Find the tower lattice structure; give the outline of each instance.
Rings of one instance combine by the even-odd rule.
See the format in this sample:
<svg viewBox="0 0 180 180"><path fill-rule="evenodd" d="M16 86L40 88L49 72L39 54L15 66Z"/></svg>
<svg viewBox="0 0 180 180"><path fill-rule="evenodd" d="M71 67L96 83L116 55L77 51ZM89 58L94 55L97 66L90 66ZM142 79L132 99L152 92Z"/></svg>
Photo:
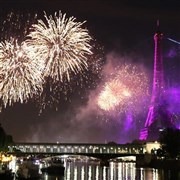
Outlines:
<svg viewBox="0 0 180 180"><path fill-rule="evenodd" d="M147 117L144 128L141 130L139 139L142 140L157 140L159 136L159 133L162 129L173 126L171 116L168 111L166 106L164 93L165 91L165 87L164 76L162 48L163 35L159 30L155 33L154 38L154 65L153 80L153 84L151 100ZM158 27L159 29L159 25L158 23Z"/></svg>

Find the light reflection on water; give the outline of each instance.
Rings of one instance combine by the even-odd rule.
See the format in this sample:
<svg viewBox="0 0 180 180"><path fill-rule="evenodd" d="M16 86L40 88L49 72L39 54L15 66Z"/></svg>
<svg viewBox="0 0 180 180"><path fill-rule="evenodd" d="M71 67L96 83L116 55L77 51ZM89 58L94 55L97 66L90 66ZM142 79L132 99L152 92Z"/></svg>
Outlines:
<svg viewBox="0 0 180 180"><path fill-rule="evenodd" d="M130 163L124 162L120 162L116 163L112 162L110 163L109 167L101 166L97 163L91 163L75 162L71 162L66 164L65 174L64 177L48 176L44 177L43 175L42 180L163 180L162 173L160 173L160 170L149 168L136 168L136 167L135 163L131 162Z"/></svg>
<svg viewBox="0 0 180 180"><path fill-rule="evenodd" d="M39 180L179 180L180 178L180 172L167 170L163 170L151 168L136 168L136 163L132 162L110 162L108 167L104 166L101 166L99 162L93 161L84 161L86 162L78 161L74 161L68 162L66 161L64 165L65 165L65 172L64 176L50 176L46 174L42 174Z"/></svg>

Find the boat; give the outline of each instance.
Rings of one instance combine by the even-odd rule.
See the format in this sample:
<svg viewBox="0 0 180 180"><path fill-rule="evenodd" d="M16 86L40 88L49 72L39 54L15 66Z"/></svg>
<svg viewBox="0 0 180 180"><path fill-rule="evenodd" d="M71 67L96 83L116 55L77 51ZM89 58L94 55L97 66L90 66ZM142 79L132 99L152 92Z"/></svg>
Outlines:
<svg viewBox="0 0 180 180"><path fill-rule="evenodd" d="M42 173L46 173L50 175L62 175L63 177L64 173L64 169L65 170L64 166L58 165L50 165L50 166L42 168L41 169Z"/></svg>
<svg viewBox="0 0 180 180"><path fill-rule="evenodd" d="M41 172L44 173L46 173L50 175L62 175L63 176L64 175L64 171L65 169L64 165L61 160L57 160L55 161L51 161L50 164L46 167L41 168Z"/></svg>

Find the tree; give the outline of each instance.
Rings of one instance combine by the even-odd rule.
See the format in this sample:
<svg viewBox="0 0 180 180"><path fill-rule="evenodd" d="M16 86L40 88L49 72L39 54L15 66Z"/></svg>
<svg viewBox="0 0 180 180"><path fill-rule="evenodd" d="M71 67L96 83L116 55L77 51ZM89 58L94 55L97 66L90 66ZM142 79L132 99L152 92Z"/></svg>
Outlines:
<svg viewBox="0 0 180 180"><path fill-rule="evenodd" d="M11 135L7 135L1 125L0 123L0 151L3 151L7 150L8 145L13 142L12 136Z"/></svg>
<svg viewBox="0 0 180 180"><path fill-rule="evenodd" d="M167 128L163 130L160 135L160 141L162 150L171 158L173 158L177 157L177 156L180 152L180 131L179 129L171 128Z"/></svg>
<svg viewBox="0 0 180 180"><path fill-rule="evenodd" d="M2 148L3 148L5 144L6 134L4 130L1 125L0 123L0 150L2 150Z"/></svg>

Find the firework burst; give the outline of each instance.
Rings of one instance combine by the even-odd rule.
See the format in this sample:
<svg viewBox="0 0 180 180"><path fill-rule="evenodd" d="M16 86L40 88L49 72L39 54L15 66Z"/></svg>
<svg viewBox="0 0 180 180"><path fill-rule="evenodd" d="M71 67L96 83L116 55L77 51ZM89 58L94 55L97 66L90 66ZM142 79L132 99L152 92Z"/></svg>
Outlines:
<svg viewBox="0 0 180 180"><path fill-rule="evenodd" d="M29 47L30 45L36 53L37 60L43 60L45 68L44 71L44 77L50 77L55 81L53 82L59 81L63 81L65 77L66 79L70 80L70 72L76 74L84 69L88 65L87 60L87 56L92 54L91 49L90 43L91 39L92 39L88 33L87 29L82 28L84 22L76 22L74 17L66 18L66 15L60 12L54 14L54 18L52 15L48 17L45 12L44 18L45 16L45 22L42 20L38 20L38 23L32 25L32 30L28 36L30 38L26 41Z"/></svg>
<svg viewBox="0 0 180 180"><path fill-rule="evenodd" d="M105 84L104 89L100 94L98 101L98 106L99 104L100 108L106 111L113 110L122 102L131 97L131 93L129 89L123 84L116 79L113 80Z"/></svg>
<svg viewBox="0 0 180 180"><path fill-rule="evenodd" d="M115 69L115 75L108 80L105 84L102 91L100 93L98 97L97 102L98 105L102 110L110 112L111 111L118 111L123 112L130 108L136 111L138 103L142 102L144 97L146 96L147 98L148 94L148 80L146 74L139 69L138 67L130 65L125 65L120 68Z"/></svg>
<svg viewBox="0 0 180 180"><path fill-rule="evenodd" d="M43 82L41 73L42 69L41 68L40 63L35 61L30 58L31 51L32 50L27 47L25 43L19 44L16 39L12 38L8 41L8 40L5 41L0 43L0 98L2 99L4 106L11 105L16 102L21 102L21 103L25 102L34 95L42 91L42 86Z"/></svg>
<svg viewBox="0 0 180 180"><path fill-rule="evenodd" d="M47 78L46 79L43 90L39 97L37 95L36 100L40 114L46 109L51 108L57 110L59 110L59 106L61 108L62 104L73 101L72 100L73 94L77 94L78 97L82 99L89 93L89 90L95 89L97 86L101 78L101 73L103 61L103 49L100 45L96 44L92 45L92 52L93 52L92 56L87 60L88 66L89 67L82 72L78 72L74 77L71 71L70 73L71 79L69 82L66 78L62 83L61 81L53 82L53 79L49 77Z"/></svg>

